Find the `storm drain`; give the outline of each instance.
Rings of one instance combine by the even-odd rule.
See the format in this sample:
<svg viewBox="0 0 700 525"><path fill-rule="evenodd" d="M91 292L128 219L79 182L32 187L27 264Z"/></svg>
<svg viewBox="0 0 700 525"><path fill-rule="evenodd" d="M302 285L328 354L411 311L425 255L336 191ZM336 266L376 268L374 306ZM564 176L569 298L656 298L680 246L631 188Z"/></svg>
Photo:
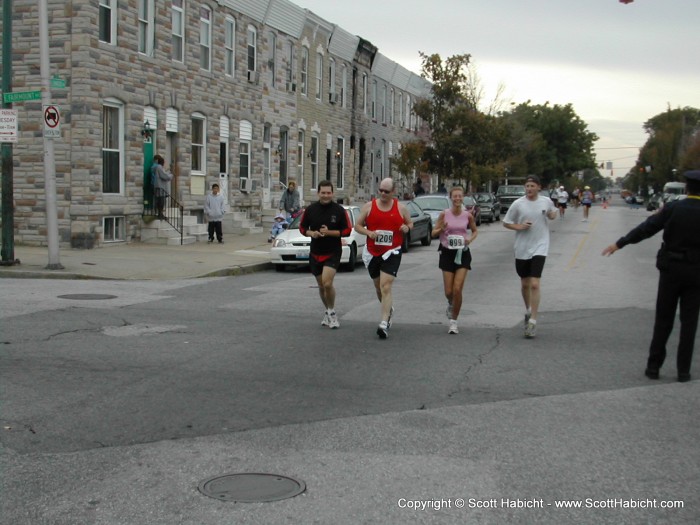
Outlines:
<svg viewBox="0 0 700 525"><path fill-rule="evenodd" d="M239 473L213 477L205 480L199 484L198 489L202 494L217 500L239 502L271 502L295 497L305 491L306 486L303 481L280 475L263 473Z"/></svg>
<svg viewBox="0 0 700 525"><path fill-rule="evenodd" d="M107 294L67 294L65 295L60 295L57 297L63 299L78 300L102 300L113 299L118 296Z"/></svg>

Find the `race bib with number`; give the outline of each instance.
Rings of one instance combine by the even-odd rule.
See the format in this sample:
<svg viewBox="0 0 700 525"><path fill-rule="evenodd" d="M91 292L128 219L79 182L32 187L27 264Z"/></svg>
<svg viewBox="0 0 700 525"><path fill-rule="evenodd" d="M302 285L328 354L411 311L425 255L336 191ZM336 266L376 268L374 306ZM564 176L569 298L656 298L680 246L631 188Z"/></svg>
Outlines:
<svg viewBox="0 0 700 525"><path fill-rule="evenodd" d="M448 244L448 248L453 249L463 249L465 246L465 241L463 235L448 235L447 238Z"/></svg>
<svg viewBox="0 0 700 525"><path fill-rule="evenodd" d="M377 236L375 240L375 245L384 246L389 246L389 247L393 246L393 232L386 230L376 230Z"/></svg>

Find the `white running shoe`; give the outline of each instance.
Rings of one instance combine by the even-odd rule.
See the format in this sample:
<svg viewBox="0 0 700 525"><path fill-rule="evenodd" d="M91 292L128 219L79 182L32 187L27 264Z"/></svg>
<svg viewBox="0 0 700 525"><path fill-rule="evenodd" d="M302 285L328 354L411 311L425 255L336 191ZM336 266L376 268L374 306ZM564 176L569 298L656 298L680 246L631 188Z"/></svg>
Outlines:
<svg viewBox="0 0 700 525"><path fill-rule="evenodd" d="M394 312L394 307L392 306L389 314L387 322L386 320L387 328L388 329L390 329L392 324L392 319Z"/></svg>
<svg viewBox="0 0 700 525"><path fill-rule="evenodd" d="M536 324L532 322L529 322L526 329L525 328L524 336L529 339L534 338L536 335Z"/></svg>
<svg viewBox="0 0 700 525"><path fill-rule="evenodd" d="M450 319L449 324L448 334L458 334L459 332L457 322L456 320L451 320Z"/></svg>
<svg viewBox="0 0 700 525"><path fill-rule="evenodd" d="M377 329L377 335L378 335L380 339L386 339L388 335L388 327L387 322L383 321L381 321Z"/></svg>
<svg viewBox="0 0 700 525"><path fill-rule="evenodd" d="M326 312L321 323L321 326L330 326L330 317L328 313L329 312Z"/></svg>
<svg viewBox="0 0 700 525"><path fill-rule="evenodd" d="M332 329L339 328L340 326L336 313L333 309L328 316L329 318L329 324L328 326Z"/></svg>

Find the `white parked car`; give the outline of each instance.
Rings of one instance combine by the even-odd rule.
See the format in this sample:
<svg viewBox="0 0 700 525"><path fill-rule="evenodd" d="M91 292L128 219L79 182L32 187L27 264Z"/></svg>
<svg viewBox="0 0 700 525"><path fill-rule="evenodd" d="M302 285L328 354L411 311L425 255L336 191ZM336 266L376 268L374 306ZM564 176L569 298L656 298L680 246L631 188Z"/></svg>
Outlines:
<svg viewBox="0 0 700 525"><path fill-rule="evenodd" d="M284 271L286 266L308 265L311 238L303 236L298 229L301 215L294 219L286 230L277 236L273 243L270 251L271 263L275 265L276 271ZM347 271L354 271L356 264L361 261L366 243L366 236L357 233L353 228L350 236L341 239L343 244L342 248L341 263ZM360 213L360 207L344 205L350 218L351 226L354 226L356 220Z"/></svg>

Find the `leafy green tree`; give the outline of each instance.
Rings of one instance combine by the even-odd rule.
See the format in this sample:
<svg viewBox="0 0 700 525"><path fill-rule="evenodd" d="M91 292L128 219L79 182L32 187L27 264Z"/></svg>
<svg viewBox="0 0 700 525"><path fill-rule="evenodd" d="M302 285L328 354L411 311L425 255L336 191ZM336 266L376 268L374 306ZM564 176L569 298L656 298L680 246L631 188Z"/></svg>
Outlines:
<svg viewBox="0 0 700 525"><path fill-rule="evenodd" d="M697 144L700 127L700 109L686 107L684 108L668 109L645 122L643 127L649 136L640 153L635 170L628 179L628 183L631 189L642 186L644 192L650 186L655 191L660 191L666 182L682 179L682 174L689 166L698 165L699 157Z"/></svg>
<svg viewBox="0 0 700 525"><path fill-rule="evenodd" d="M518 105L502 116L511 128L514 154L512 158L514 174L522 176L532 173L540 175L544 184L557 180L561 181L574 172L595 167L595 158L593 152L594 143L598 138L596 134L589 131L587 124L578 117L571 104L550 106L549 103L533 105L529 101ZM520 172L524 164L525 172Z"/></svg>

